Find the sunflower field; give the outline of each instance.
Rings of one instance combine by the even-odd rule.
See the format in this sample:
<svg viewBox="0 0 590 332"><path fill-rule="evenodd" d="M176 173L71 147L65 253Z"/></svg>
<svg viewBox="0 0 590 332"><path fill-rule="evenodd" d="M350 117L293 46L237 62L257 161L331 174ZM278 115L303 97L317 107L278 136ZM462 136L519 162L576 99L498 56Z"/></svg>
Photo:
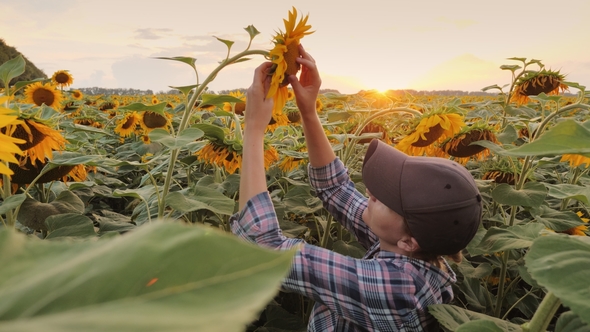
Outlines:
<svg viewBox="0 0 590 332"><path fill-rule="evenodd" d="M0 209L0 331L139 331L304 331L313 303L304 297L278 291L295 252L274 252L239 241L229 231L229 217L237 212L242 146L242 130L246 95L239 89L226 95L207 93L207 86L223 68L253 59L274 61L276 71L283 75L292 69L295 46L308 32L307 17L299 20L294 8L270 50L232 50L233 41L218 39L227 46L227 57L201 81L195 58L178 56L159 59L184 63L195 73L195 85L173 87L177 93L149 95L88 95L70 88L76 75L61 69L49 79L7 84L24 71L25 61L19 56L0 65L0 79L5 87L0 93L0 173L2 177ZM453 303L428 307L444 331L590 331L590 244L588 227L590 198L590 91L534 59L512 58L499 69L505 71L508 82L483 88L489 96L451 96L414 95L398 91L362 91L356 94L322 93L315 104L337 156L344 162L359 191L365 192L360 169L369 140L380 139L408 154L450 158L466 166L475 178L484 199L484 219L475 238L465 250L463 263L451 265L458 277ZM265 138L265 164L268 186L284 234L353 257L361 258L366 250L325 211L308 182L306 145L293 93L278 74L272 93L275 105ZM250 42L259 34L255 27L247 26Z"/></svg>

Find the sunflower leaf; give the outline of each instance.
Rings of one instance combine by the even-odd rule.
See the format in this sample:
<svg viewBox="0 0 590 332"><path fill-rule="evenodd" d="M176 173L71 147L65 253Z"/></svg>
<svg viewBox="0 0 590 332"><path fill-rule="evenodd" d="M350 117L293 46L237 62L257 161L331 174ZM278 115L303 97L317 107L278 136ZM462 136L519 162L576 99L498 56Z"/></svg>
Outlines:
<svg viewBox="0 0 590 332"><path fill-rule="evenodd" d="M23 56L19 54L18 56L14 58L3 63L0 67L0 79L5 87L9 87L9 84L12 79L24 73L26 64Z"/></svg>
<svg viewBox="0 0 590 332"><path fill-rule="evenodd" d="M521 249L530 247L534 240L539 237L541 232L546 227L541 223L527 223L529 224L511 226L506 228L492 227L486 232L482 240L475 246L469 246L468 252L473 256L477 255L488 254L514 249Z"/></svg>
<svg viewBox="0 0 590 332"><path fill-rule="evenodd" d="M171 88L176 89L180 91L186 96L194 89L199 86L197 85L190 85L186 86L168 86Z"/></svg>
<svg viewBox="0 0 590 332"><path fill-rule="evenodd" d="M215 125L204 123L197 123L199 124L192 125L191 128L196 128L201 130L205 133L204 136L210 139L212 139L219 142L223 142L225 138L225 134L224 130L220 127Z"/></svg>
<svg viewBox="0 0 590 332"><path fill-rule="evenodd" d="M223 39L216 37L215 37L217 40L225 44L228 48L228 53L234 43L233 41Z"/></svg>
<svg viewBox="0 0 590 332"><path fill-rule="evenodd" d="M535 182L527 182L521 190L517 190L512 186L505 183L499 184L492 192L492 197L497 203L506 205L515 206L538 207L543 203L547 194L547 191L543 183Z"/></svg>
<svg viewBox="0 0 590 332"><path fill-rule="evenodd" d="M524 144L514 149L506 150L491 142L483 141L478 142L478 144L487 148L497 154L516 157L533 156L546 156L568 154L590 154L590 128L589 128L590 120L580 124L574 120L564 120L545 132L537 139L530 143Z"/></svg>
<svg viewBox="0 0 590 332"><path fill-rule="evenodd" d="M70 332L83 330L93 332L119 331L126 332L135 331L174 332L191 330L198 331L243 331L246 325L257 318L261 311L276 294L281 281L289 270L295 251L274 251L252 245L210 227L192 226L169 222L153 222L120 236L116 235L96 241L39 241L9 229L0 229L0 293L2 297L0 308L0 332L59 331Z"/></svg>
<svg viewBox="0 0 590 332"><path fill-rule="evenodd" d="M2 203L0 203L0 215L6 214L9 211L17 208L24 202L27 197L26 194L16 194L18 195L13 195L5 199L4 199Z"/></svg>
<svg viewBox="0 0 590 332"><path fill-rule="evenodd" d="M261 33L252 25L247 26L249 27L243 28L249 33L250 37L250 41L251 40L257 35Z"/></svg>
<svg viewBox="0 0 590 332"><path fill-rule="evenodd" d="M578 315L571 311L568 311L562 314L561 314L556 323L555 328L555 332L590 332L590 325L583 322Z"/></svg>
<svg viewBox="0 0 590 332"><path fill-rule="evenodd" d="M553 184L545 183L545 185L549 190L547 195L560 199L575 199L581 202L586 205L590 205L590 187L570 184Z"/></svg>
<svg viewBox="0 0 590 332"><path fill-rule="evenodd" d="M201 130L197 128L187 128L181 132L175 137L163 129L157 129L153 130L149 133L149 137L152 141L160 143L172 149L180 149L184 147L188 144L202 137L205 133Z"/></svg>
<svg viewBox="0 0 590 332"><path fill-rule="evenodd" d="M437 304L428 306L428 311L436 318L440 325L450 331L456 331L462 325L474 321L474 322L481 321L490 321L503 328L500 331L507 331L511 332L522 331L522 329L517 325L508 321L497 318L473 311L468 310L454 305L446 304ZM477 328L472 331L482 331Z"/></svg>
<svg viewBox="0 0 590 332"><path fill-rule="evenodd" d="M48 229L49 235L45 238L52 239L66 237L75 237L80 238L96 236L97 234L94 229L94 225L91 219L81 214L69 213L54 215L50 216L45 219L45 223Z"/></svg>
<svg viewBox="0 0 590 332"><path fill-rule="evenodd" d="M161 115L165 115L165 109L167 102L163 102L153 105L146 105L142 103L133 103L129 105L121 107L119 107L120 110L137 111L149 111L157 113Z"/></svg>
<svg viewBox="0 0 590 332"><path fill-rule="evenodd" d="M521 68L523 68L518 65L503 65L499 67L501 68L499 69L505 70L509 70L513 72Z"/></svg>
<svg viewBox="0 0 590 332"><path fill-rule="evenodd" d="M584 222L578 217L576 213L569 211L560 211L552 209L545 205L544 205L536 209L531 209L531 214L537 221L542 223L548 228L555 231L559 232L567 230L576 227L580 225L584 225Z"/></svg>
<svg viewBox="0 0 590 332"><path fill-rule="evenodd" d="M590 292L587 281L590 277L590 271L585 267L590 266L590 238L582 236L574 236L556 234L536 238L525 257L525 264L534 279L541 285L554 294L582 320L586 323L590 323L590 303L588 299Z"/></svg>
<svg viewBox="0 0 590 332"><path fill-rule="evenodd" d="M166 198L166 204L176 210L185 213L200 210L208 210L212 212L224 215L231 215L234 213L235 201L216 190L208 187L196 185L190 190L177 191L169 193Z"/></svg>
<svg viewBox="0 0 590 332"><path fill-rule="evenodd" d="M185 63L189 65L195 70L196 70L196 68L195 64L197 60L196 58L188 57L182 57L179 56L175 57L154 57L157 59L163 59L168 60L179 61Z"/></svg>
<svg viewBox="0 0 590 332"><path fill-rule="evenodd" d="M229 95L222 95L206 94L202 94L202 104L207 105L222 105L226 102L231 103L235 103L242 102L244 101L240 99Z"/></svg>

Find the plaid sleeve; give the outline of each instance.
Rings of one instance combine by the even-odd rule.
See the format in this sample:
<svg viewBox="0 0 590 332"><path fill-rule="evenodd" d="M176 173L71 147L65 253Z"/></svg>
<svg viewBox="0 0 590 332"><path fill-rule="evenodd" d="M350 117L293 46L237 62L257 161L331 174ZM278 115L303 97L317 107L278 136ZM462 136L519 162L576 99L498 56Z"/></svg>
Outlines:
<svg viewBox="0 0 590 332"><path fill-rule="evenodd" d="M230 217L230 225L232 232L242 239L267 247L274 249L288 249L302 242L302 240L292 239L285 237L279 227L278 220L272 201L268 192L262 192L251 198L240 212Z"/></svg>
<svg viewBox="0 0 590 332"><path fill-rule="evenodd" d="M308 170L311 185L315 188L318 196L322 201L325 207L334 217L337 220L356 236L358 241L368 250L378 239L375 235L362 220L362 214L367 205L367 198L355 189L354 183L351 181L346 168L338 157L332 162L325 166L316 168L309 165Z"/></svg>

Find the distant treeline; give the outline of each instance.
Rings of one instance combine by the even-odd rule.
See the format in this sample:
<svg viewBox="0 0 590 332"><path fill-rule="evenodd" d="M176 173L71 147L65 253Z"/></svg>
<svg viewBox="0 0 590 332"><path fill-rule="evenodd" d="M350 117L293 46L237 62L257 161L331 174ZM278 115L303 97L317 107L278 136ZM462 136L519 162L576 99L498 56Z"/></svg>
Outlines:
<svg viewBox="0 0 590 332"><path fill-rule="evenodd" d="M166 91L159 91L154 93L154 91L150 89L145 90L128 88L112 88L90 87L88 88L79 88L78 90L87 95L143 95L166 94L180 94L180 91L173 89ZM428 95L451 96L463 96L467 95L476 96L493 96L498 94L496 93L477 91L449 90L432 90L428 91L424 90L402 89L400 90L388 90L387 94L404 96L403 95L423 96ZM241 91L244 95L248 89L244 88L238 88L240 89L214 91L208 90L205 92L210 94L227 95L231 92ZM319 93L340 93L337 89L320 89ZM359 93L368 92L363 90L362 89Z"/></svg>

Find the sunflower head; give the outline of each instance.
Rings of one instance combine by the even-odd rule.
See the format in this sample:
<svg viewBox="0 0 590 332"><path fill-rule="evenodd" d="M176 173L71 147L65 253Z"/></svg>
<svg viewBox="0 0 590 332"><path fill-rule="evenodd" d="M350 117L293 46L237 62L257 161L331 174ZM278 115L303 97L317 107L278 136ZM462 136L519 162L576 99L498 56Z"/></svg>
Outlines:
<svg viewBox="0 0 590 332"><path fill-rule="evenodd" d="M154 129L159 128L166 128L170 123L171 115L166 113L165 115L156 112L148 111L144 111L141 115L141 120L139 123L146 133Z"/></svg>
<svg viewBox="0 0 590 332"><path fill-rule="evenodd" d="M289 14L289 18L284 21L285 32L280 31L273 37L274 47L269 53L269 57L273 64L272 71L268 74L272 75L271 84L266 98L274 98L275 110L282 110L288 98L288 92L286 87L288 84L288 75L296 74L300 67L296 60L299 56L299 44L301 39L306 35L313 33L313 31L309 31L312 25L307 25L308 15L298 20L297 19L297 10L293 7ZM283 95L277 96L279 90L286 90L280 92Z"/></svg>
<svg viewBox="0 0 590 332"><path fill-rule="evenodd" d="M540 71L534 71L528 72L519 78L515 85L514 93L511 99L518 104L525 104L530 100L528 96L537 95L544 93L550 95L556 95L569 89L568 86L564 84L565 75L561 75L559 71L553 71L544 69Z"/></svg>
<svg viewBox="0 0 590 332"><path fill-rule="evenodd" d="M84 96L82 92L79 90L72 90L70 93L71 98L75 99L76 100L82 100Z"/></svg>
<svg viewBox="0 0 590 332"><path fill-rule="evenodd" d="M60 105L63 100L62 92L56 89L55 85L49 83L35 82L37 83L30 84L26 87L24 92L25 98L25 103L36 104L34 105L40 106L44 104L49 107L59 110L60 109Z"/></svg>
<svg viewBox="0 0 590 332"><path fill-rule="evenodd" d="M441 145L442 150L447 154L455 158L457 162L464 164L471 159L481 160L486 158L491 154L487 148L480 145L472 145L471 143L482 140L490 141L494 143L498 143L493 128L483 122L472 124L471 126L463 128L458 134L444 141Z"/></svg>
<svg viewBox="0 0 590 332"><path fill-rule="evenodd" d="M73 83L73 78L71 74L68 71L64 70L59 70L54 73L51 79L51 80L57 87L61 88L69 86Z"/></svg>

